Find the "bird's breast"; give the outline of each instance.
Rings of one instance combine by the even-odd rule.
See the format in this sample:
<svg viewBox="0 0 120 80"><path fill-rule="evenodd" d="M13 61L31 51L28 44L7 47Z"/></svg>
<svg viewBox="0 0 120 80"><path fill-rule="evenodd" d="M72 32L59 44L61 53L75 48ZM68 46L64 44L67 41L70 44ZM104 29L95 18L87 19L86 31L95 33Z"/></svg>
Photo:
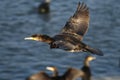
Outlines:
<svg viewBox="0 0 120 80"><path fill-rule="evenodd" d="M50 46L50 48L57 48L62 49L69 52L78 52L82 51L82 48L78 45L72 44L71 42L60 40L53 42Z"/></svg>

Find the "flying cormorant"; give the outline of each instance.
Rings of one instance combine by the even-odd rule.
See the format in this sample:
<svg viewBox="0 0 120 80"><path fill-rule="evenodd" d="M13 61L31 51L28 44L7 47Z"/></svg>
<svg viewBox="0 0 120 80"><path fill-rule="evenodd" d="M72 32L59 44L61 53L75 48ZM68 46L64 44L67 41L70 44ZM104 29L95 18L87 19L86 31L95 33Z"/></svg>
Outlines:
<svg viewBox="0 0 120 80"><path fill-rule="evenodd" d="M50 46L50 48L57 48L65 50L71 52L79 52L83 51L85 52L89 52L93 54L97 54L98 55L103 56L103 55L102 51L98 49L92 48L86 44L82 42L83 37L87 31L88 30L89 20L89 10L86 4L82 3L79 2L78 5L77 9L73 16L70 17L69 20L68 20L63 28L60 33L55 35L56 36L51 37L47 35L39 34L35 34L30 37L26 37L25 40L32 40L44 42L48 43Z"/></svg>

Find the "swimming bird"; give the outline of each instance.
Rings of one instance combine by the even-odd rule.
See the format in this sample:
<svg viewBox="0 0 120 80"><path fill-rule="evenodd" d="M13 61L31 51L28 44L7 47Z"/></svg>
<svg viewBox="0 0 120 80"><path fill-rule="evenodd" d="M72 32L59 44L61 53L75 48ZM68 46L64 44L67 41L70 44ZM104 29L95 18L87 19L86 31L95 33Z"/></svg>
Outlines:
<svg viewBox="0 0 120 80"><path fill-rule="evenodd" d="M52 0L42 0L42 2L39 6L38 8L38 12L42 14L47 13L51 12L50 11L50 1Z"/></svg>
<svg viewBox="0 0 120 80"><path fill-rule="evenodd" d="M68 68L63 75L60 75L50 76L46 73L42 71L39 72L28 77L26 80L74 80L82 76L83 74L81 70L73 68ZM51 67L51 69L52 69L52 68Z"/></svg>
<svg viewBox="0 0 120 80"><path fill-rule="evenodd" d="M64 77L63 76L65 76L66 78L69 78L68 80L70 79L71 77L69 78L69 75L71 75L71 74L74 75L74 76L77 75L79 73L80 73L79 76L77 76L76 78L79 78L79 77L82 78L82 80L91 80L91 76L93 75L91 74L90 63L92 60L97 59L95 57L91 56L90 55L85 57L84 64L83 67L81 68L81 71L80 71L74 68L70 68L68 70L66 70L66 72L64 73L64 75L62 76L61 77L58 75L58 71L57 68L55 66L46 67L46 69L52 71L53 72L53 77L57 77L58 78L59 77L59 79L62 78L62 80L64 80ZM73 79L74 80L73 78L71 80ZM69 73L69 74L68 73ZM65 76L66 75L66 76Z"/></svg>
<svg viewBox="0 0 120 80"><path fill-rule="evenodd" d="M89 9L86 4L82 3L79 2L78 5L77 9L74 14L74 15L70 17L68 21L67 21L65 25L61 31L61 32L52 37L48 36L49 35L39 34L35 34L30 37L26 37L25 40L33 40L38 41L45 42L49 44L51 49L53 48L57 48L62 49L66 51L73 52L79 52L83 51L85 52L89 52L93 54L97 54L98 55L103 56L103 55L102 51L98 49L92 48L86 44L82 42L83 37L87 31L88 30L89 20Z"/></svg>
<svg viewBox="0 0 120 80"><path fill-rule="evenodd" d="M46 67L46 69L52 71L53 72L53 76L55 80L59 80L57 79L62 80L74 80L78 78L83 77L85 73L81 70L81 71L77 69L73 68L68 68L62 76L58 75L58 69L54 66L48 66L50 67Z"/></svg>
<svg viewBox="0 0 120 80"><path fill-rule="evenodd" d="M83 76L84 73L82 73L84 72L80 70L75 68L68 68L64 74L63 74L61 79L59 80L75 80Z"/></svg>
<svg viewBox="0 0 120 80"><path fill-rule="evenodd" d="M86 56L85 60L84 61L84 65L81 69L83 72L84 73L82 77L82 80L91 80L91 75L92 77L90 66L90 62L95 59L97 59L95 57L91 56Z"/></svg>

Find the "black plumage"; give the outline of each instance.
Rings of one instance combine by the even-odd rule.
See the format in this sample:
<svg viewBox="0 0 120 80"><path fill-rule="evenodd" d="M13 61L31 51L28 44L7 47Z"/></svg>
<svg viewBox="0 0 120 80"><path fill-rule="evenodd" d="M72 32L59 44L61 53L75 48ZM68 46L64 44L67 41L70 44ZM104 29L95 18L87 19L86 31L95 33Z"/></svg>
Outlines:
<svg viewBox="0 0 120 80"><path fill-rule="evenodd" d="M96 54L101 56L103 55L102 51L98 49L92 48L86 44L82 42L83 37L87 31L88 30L89 20L89 10L87 6L85 5L87 4L82 3L78 3L78 6L76 11L73 16L70 17L69 20L68 20L63 28L60 33L55 35L56 36L51 37L47 35L39 34L32 35L31 37L27 37L24 39L30 40L34 40L48 43L50 46L50 48L57 48L62 49L66 51L73 52L79 52L83 51L85 52L89 52L93 54Z"/></svg>
<svg viewBox="0 0 120 80"><path fill-rule="evenodd" d="M80 70L75 68L68 68L64 74L62 75L60 80L75 80L83 76L84 72L83 74L83 71Z"/></svg>
<svg viewBox="0 0 120 80"><path fill-rule="evenodd" d="M83 72L81 70L73 68L68 68L63 75L58 75L50 76L46 73L42 71L32 75L27 78L26 80L74 80L81 77L83 74Z"/></svg>
<svg viewBox="0 0 120 80"><path fill-rule="evenodd" d="M84 61L84 66L80 69L83 71L84 75L82 76L82 80L91 80L91 75L92 77L90 66L90 61L94 60L96 58L92 56L86 56L85 60Z"/></svg>

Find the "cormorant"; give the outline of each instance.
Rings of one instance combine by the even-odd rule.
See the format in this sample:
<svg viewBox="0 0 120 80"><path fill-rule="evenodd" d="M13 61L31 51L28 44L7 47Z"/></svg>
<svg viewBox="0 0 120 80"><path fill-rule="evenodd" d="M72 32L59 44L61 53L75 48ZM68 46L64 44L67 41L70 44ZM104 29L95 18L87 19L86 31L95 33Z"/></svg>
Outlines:
<svg viewBox="0 0 120 80"><path fill-rule="evenodd" d="M44 72L43 71L32 75L25 80L74 80L82 76L83 74L83 72L81 70L73 68L68 68L70 69L66 69L68 70L62 75L50 76Z"/></svg>
<svg viewBox="0 0 120 80"><path fill-rule="evenodd" d="M42 14L47 13L51 12L50 11L50 0L43 0L41 4L40 4L38 8L38 12Z"/></svg>
<svg viewBox="0 0 120 80"><path fill-rule="evenodd" d="M87 56L84 61L84 66L80 69L83 71L84 75L82 76L82 80L91 80L91 75L92 77L90 66L89 67L90 63L89 65L90 61L91 61L97 58L93 57L94 56Z"/></svg>
<svg viewBox="0 0 120 80"><path fill-rule="evenodd" d="M69 75L73 75L75 77L75 74L76 76L79 72L80 73L79 77L83 78L81 79L84 80L91 80L91 76L92 76L90 67L90 63L89 65L90 61L91 61L97 58L94 57L92 56L86 56L86 59L85 57L83 68L82 66L81 71L78 70L73 68L69 68L61 78L60 76L59 79L62 78L61 80L67 80L65 79L67 78L68 80L72 79L70 80L75 80L73 78L69 77ZM58 76L58 71L56 67L52 66L53 67L48 67L45 69L52 71L53 73L53 77L57 77L58 79L59 74ZM66 78L63 77L63 76L67 77ZM77 79L78 77L78 76L76 77ZM68 73L69 73L69 74L68 75Z"/></svg>
<svg viewBox="0 0 120 80"><path fill-rule="evenodd" d="M58 75L58 71L56 67L54 66L50 67L48 67L45 69L52 71L53 73L53 77L55 80L59 80L57 79L62 80L74 80L83 76L84 74L84 72L74 68L68 68L62 76Z"/></svg>
<svg viewBox="0 0 120 80"><path fill-rule="evenodd" d="M87 31L88 30L89 20L89 10L86 4L82 3L79 2L78 5L77 9L73 16L70 17L69 20L68 20L63 28L60 33L52 37L51 37L47 35L39 34L35 34L30 37L26 37L25 40L34 40L48 43L50 46L50 48L57 48L65 50L71 52L79 52L83 51L85 52L89 52L93 54L97 54L98 55L103 56L103 55L102 51L98 49L92 48L84 43L82 41L83 37Z"/></svg>
<svg viewBox="0 0 120 80"><path fill-rule="evenodd" d="M84 73L82 73L84 72L78 69L72 68L68 68L66 72L63 74L61 79L59 80L75 80L83 76Z"/></svg>

